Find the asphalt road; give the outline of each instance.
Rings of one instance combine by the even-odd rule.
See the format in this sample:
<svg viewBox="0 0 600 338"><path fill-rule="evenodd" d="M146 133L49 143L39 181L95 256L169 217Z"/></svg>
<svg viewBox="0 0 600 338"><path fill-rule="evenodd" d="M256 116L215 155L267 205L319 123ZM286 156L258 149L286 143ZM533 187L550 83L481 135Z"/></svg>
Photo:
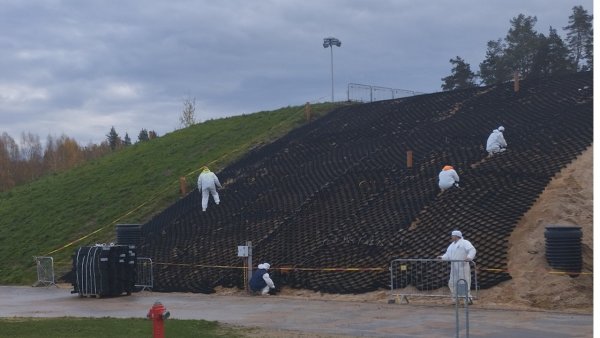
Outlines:
<svg viewBox="0 0 600 338"><path fill-rule="evenodd" d="M71 294L70 289L53 287L42 287L0 286L0 317L60 317L64 316L87 317L144 318L155 301L160 300L171 313L171 319L201 319L243 326L260 327L276 330L289 330L321 335L341 335L369 337L454 337L456 332L456 312L453 306L398 304L302 299L277 296L236 296L175 293L155 293L146 291L127 296L103 298L81 298L76 294ZM533 338L592 337L593 327L593 315L549 312L481 309L475 305L469 307L469 332L471 337L529 337ZM461 308L459 313L460 337L466 337L465 327L466 319L465 309Z"/></svg>

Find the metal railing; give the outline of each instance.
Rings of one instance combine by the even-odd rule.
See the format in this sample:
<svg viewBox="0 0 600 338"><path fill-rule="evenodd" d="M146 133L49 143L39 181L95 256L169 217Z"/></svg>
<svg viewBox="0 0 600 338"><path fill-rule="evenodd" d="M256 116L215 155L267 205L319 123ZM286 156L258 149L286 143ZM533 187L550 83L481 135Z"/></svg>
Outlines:
<svg viewBox="0 0 600 338"><path fill-rule="evenodd" d="M136 266L136 272L137 274L135 287L141 288L140 292L146 290L152 291L153 285L153 263L151 258L141 257L137 257Z"/></svg>
<svg viewBox="0 0 600 338"><path fill-rule="evenodd" d="M390 262L390 303L408 301L408 297L431 297L454 298L456 295L456 285L459 280L464 279L467 283L469 291L468 300L477 299L479 287L478 288L476 265L474 261L443 260L439 259L396 259Z"/></svg>
<svg viewBox="0 0 600 338"><path fill-rule="evenodd" d="M376 86L353 83L348 83L347 94L348 101L363 102L372 102L376 101L400 98L410 96L418 95L424 93L415 91L402 89L398 89Z"/></svg>
<svg viewBox="0 0 600 338"><path fill-rule="evenodd" d="M470 291L468 288L468 281L461 278L456 281L455 288L456 292L454 296L455 310L455 324L456 332L455 337L459 338L461 329L460 323L459 304L461 297L464 301L465 314L464 317L465 325L466 337L469 338L469 309L470 297L468 297Z"/></svg>
<svg viewBox="0 0 600 338"><path fill-rule="evenodd" d="M45 286L47 287L52 285L56 286L55 279L53 258L46 256L35 256L34 259L36 263L37 275L38 280L36 282L33 286Z"/></svg>

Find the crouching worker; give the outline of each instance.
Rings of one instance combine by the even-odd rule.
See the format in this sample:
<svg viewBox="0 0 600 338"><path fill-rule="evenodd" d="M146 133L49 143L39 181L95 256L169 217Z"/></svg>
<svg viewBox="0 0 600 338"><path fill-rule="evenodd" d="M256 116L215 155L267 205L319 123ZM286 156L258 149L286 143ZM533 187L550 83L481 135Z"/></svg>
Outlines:
<svg viewBox="0 0 600 338"><path fill-rule="evenodd" d="M459 177L453 167L449 165L445 165L437 177L439 178L438 183L440 189L443 192L448 189L454 187L459 188Z"/></svg>
<svg viewBox="0 0 600 338"><path fill-rule="evenodd" d="M490 157L497 153L505 152L507 145L507 143L503 135L504 128L505 127L501 126L497 128L499 129L494 129L487 139L486 145L486 149L488 153L488 157Z"/></svg>
<svg viewBox="0 0 600 338"><path fill-rule="evenodd" d="M249 283L250 289L254 292L258 292L260 291L262 295L268 295L270 289L274 289L275 286L267 271L270 267L269 263L258 264L258 269L253 273Z"/></svg>

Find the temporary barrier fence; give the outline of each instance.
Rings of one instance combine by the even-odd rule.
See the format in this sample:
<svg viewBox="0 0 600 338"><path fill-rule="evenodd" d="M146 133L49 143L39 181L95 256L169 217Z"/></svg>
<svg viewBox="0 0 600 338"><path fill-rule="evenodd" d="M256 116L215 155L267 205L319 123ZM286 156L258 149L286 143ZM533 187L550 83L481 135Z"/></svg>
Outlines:
<svg viewBox="0 0 600 338"><path fill-rule="evenodd" d="M475 262L469 261L432 259L396 259L390 262L390 294L389 303L397 302L401 304L404 300L408 303L408 297L431 297L454 298L457 282L462 279L466 280L470 291L469 299L477 299L478 293L477 271Z"/></svg>
<svg viewBox="0 0 600 338"><path fill-rule="evenodd" d="M143 257L137 257L137 275L135 287L142 289L139 291L147 290L152 291L153 285L153 263L151 258Z"/></svg>
<svg viewBox="0 0 600 338"><path fill-rule="evenodd" d="M38 279L34 286L45 286L47 287L52 285L56 286L55 279L53 258L48 256L35 256L34 259L36 263L37 271L37 277Z"/></svg>

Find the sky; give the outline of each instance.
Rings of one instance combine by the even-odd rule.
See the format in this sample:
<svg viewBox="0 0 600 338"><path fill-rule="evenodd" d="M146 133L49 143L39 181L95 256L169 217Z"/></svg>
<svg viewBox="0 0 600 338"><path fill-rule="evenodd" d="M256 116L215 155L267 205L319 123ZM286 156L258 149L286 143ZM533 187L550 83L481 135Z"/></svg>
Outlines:
<svg viewBox="0 0 600 338"><path fill-rule="evenodd" d="M122 138L127 133L135 143L141 129L154 130L161 136L180 128L184 100L196 100L196 121L277 109L282 107L332 101L332 52L334 101L346 100L348 85L354 83L428 93L441 91L442 78L451 74L450 59L460 55L476 73L485 55L487 41L505 38L510 26L510 20L520 14L537 17L536 31L547 35L551 25L564 39L572 7L580 5L593 15L593 0L453 0L186 0L0 0L0 133L7 133L19 143L22 133L37 134L43 144L48 135L55 137L66 135L84 145L103 142L112 126ZM327 36L341 40L341 47L323 48L323 40ZM364 98L364 92L352 91L353 98Z"/></svg>

